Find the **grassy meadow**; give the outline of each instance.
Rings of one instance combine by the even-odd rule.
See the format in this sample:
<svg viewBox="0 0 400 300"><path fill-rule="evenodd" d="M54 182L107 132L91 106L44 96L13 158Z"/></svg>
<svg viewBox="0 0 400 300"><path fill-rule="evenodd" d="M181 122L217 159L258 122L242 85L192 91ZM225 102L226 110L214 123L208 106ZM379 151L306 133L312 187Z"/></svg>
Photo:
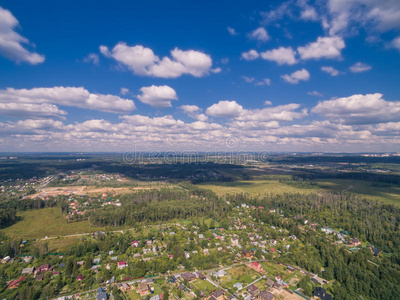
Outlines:
<svg viewBox="0 0 400 300"><path fill-rule="evenodd" d="M55 239L39 240L33 243L36 246L44 245L44 243L47 243L48 247L48 251L51 253L60 252L70 249L79 243L83 238L84 237L78 236L72 236L74 237L57 238Z"/></svg>
<svg viewBox="0 0 400 300"><path fill-rule="evenodd" d="M353 193L365 196L366 198L381 201L387 204L391 204L400 205L400 186L392 185L378 185L368 181L354 180L332 179L327 180L319 180L317 183L320 189L328 191L338 192L346 190Z"/></svg>
<svg viewBox="0 0 400 300"><path fill-rule="evenodd" d="M380 201L389 204L400 205L400 186L392 185L378 185L368 181L335 179L325 179L316 181L316 185L311 188L303 188L275 180L236 181L234 182L203 183L198 186L209 189L221 196L226 194L247 193L251 195L279 194L288 193L301 193L305 194L323 192L337 192L346 191L360 195L372 200Z"/></svg>
<svg viewBox="0 0 400 300"><path fill-rule="evenodd" d="M46 237L46 236L51 237L65 235L94 232L100 230L104 230L104 228L92 227L88 221L84 221L72 223L68 223L57 207L49 208L19 212L16 214L23 219L21 220L11 226L1 230L4 233L9 236L25 239L38 239Z"/></svg>
<svg viewBox="0 0 400 300"><path fill-rule="evenodd" d="M214 191L218 195L232 194L241 193L247 193L253 195L277 194L288 193L308 193L315 192L315 189L303 189L291 186L285 183L273 180L257 180L255 181L246 181L224 182L209 183L199 184L199 186Z"/></svg>

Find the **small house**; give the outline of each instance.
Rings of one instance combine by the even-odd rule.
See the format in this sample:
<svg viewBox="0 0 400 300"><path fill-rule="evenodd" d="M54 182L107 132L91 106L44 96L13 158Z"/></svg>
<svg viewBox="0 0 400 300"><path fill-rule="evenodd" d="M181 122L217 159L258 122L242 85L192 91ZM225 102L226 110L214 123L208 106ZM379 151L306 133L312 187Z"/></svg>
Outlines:
<svg viewBox="0 0 400 300"><path fill-rule="evenodd" d="M272 300L274 299L274 295L271 293L267 291L265 291L261 292L258 296L258 299L261 300Z"/></svg>
<svg viewBox="0 0 400 300"><path fill-rule="evenodd" d="M128 267L128 263L124 261L119 261L118 264L118 269L125 269L123 268Z"/></svg>

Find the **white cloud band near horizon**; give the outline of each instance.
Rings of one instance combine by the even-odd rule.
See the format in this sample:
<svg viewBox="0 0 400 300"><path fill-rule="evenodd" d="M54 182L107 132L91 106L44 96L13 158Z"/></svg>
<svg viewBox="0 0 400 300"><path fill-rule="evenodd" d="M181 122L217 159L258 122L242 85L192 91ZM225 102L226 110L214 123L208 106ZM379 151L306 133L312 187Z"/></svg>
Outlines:
<svg viewBox="0 0 400 300"><path fill-rule="evenodd" d="M101 119L94 119L68 124L67 120L62 121L45 118L0 122L0 139L32 145L47 143L55 149L63 142L72 146L81 148L81 152L90 142L92 151L101 144L104 148L130 141L149 147L169 147L173 150L191 146L195 149L204 149L204 145L222 145L226 138L233 136L239 139L247 149L255 149L263 145L274 145L275 149L283 149L287 147L294 147L330 149L337 144L363 148L366 142L378 146L387 143L400 143L400 101L385 101L382 94L376 93L323 100L309 110L296 103L274 106L267 102L268 106L258 109L245 108L235 100L222 100L205 109L205 114L201 113L203 109L195 105L183 105L176 109L195 119L195 122L186 122L169 114L154 117L138 114L131 115L123 114L119 117L120 122ZM309 114L316 114L325 119L308 121ZM198 115L204 115L207 119L197 120ZM36 93L38 98L43 97L41 93ZM46 101L36 105L49 104ZM208 121L207 116L213 119Z"/></svg>
<svg viewBox="0 0 400 300"><path fill-rule="evenodd" d="M131 100L122 98L118 96L107 94L91 93L83 87L67 87L57 86L59 87L43 88L21 89L8 88L0 90L0 113L18 115L19 112L22 115L30 113L34 115L65 115L66 113L58 109L56 105L77 107L81 108L101 111L115 113L122 113L136 109L134 102Z"/></svg>

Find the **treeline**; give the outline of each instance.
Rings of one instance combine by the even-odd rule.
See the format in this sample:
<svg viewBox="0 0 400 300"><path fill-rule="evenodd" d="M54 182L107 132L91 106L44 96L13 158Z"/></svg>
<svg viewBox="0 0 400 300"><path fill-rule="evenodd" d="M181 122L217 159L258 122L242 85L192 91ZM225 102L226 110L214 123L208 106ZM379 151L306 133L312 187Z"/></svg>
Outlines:
<svg viewBox="0 0 400 300"><path fill-rule="evenodd" d="M4 209L0 208L0 228L4 228L9 226L13 224L17 219L16 210L14 209Z"/></svg>
<svg viewBox="0 0 400 300"><path fill-rule="evenodd" d="M322 172L315 170L314 171L308 170L309 173L299 175L297 176L306 180L311 180L311 181L319 179L340 179L357 180L368 181L374 183L399 184L400 184L400 176L392 174L383 174L364 172Z"/></svg>
<svg viewBox="0 0 400 300"><path fill-rule="evenodd" d="M0 209L22 211L34 209L38 209L57 206L58 202L56 198L52 198L48 200L34 199L29 199L25 198L27 199L9 199L2 201L0 201Z"/></svg>
<svg viewBox="0 0 400 300"><path fill-rule="evenodd" d="M126 195L122 195L120 198L122 205L121 207L105 207L94 211L89 214L90 223L97 226L123 226L127 225L132 226L139 222L152 223L166 221L173 219L184 219L196 217L220 217L225 215L231 209L223 200L218 198L213 192L209 191L192 188L188 189L183 188L181 189L166 189L141 191L134 194Z"/></svg>

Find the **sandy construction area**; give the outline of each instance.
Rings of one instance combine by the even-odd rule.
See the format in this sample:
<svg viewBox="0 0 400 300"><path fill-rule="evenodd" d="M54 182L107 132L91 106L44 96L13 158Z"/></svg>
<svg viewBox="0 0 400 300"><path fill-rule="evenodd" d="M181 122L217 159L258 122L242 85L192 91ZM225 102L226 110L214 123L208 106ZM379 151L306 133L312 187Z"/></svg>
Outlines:
<svg viewBox="0 0 400 300"><path fill-rule="evenodd" d="M83 186L70 186L66 187L48 187L41 189L41 191L35 194L29 196L29 198L38 198L36 197L42 198L48 196L49 196L69 195L74 194L81 195L86 194L82 191L87 187Z"/></svg>
<svg viewBox="0 0 400 300"><path fill-rule="evenodd" d="M133 192L139 190L144 190L153 189L157 187L128 187L114 188L108 187L98 188L92 187L88 187L83 191L87 194L92 194L90 195L99 194L104 194L102 193L112 194L116 193L120 194Z"/></svg>
<svg viewBox="0 0 400 300"><path fill-rule="evenodd" d="M105 193L110 194L116 194L114 193L120 194L133 192L138 190L153 189L158 187L120 187L116 188L108 187L104 187L98 188L100 187L86 186L69 186L67 187L48 187L44 188L39 192L35 194L29 196L29 198L42 198L48 196L71 195L96 195Z"/></svg>
<svg viewBox="0 0 400 300"><path fill-rule="evenodd" d="M274 289L270 292L275 296L274 299L275 300L305 300L302 297L294 293L292 294L287 291L283 289L281 290Z"/></svg>

